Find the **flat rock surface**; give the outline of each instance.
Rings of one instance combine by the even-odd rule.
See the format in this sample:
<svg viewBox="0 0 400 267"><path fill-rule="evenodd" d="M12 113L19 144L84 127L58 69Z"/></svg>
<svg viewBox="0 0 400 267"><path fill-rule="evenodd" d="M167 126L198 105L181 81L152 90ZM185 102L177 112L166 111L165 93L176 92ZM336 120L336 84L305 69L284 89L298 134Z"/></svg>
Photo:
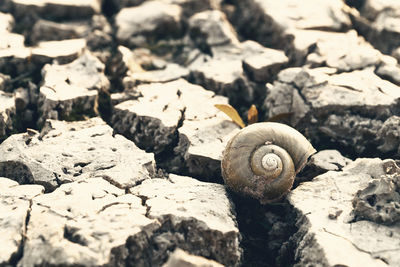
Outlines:
<svg viewBox="0 0 400 267"><path fill-rule="evenodd" d="M31 199L43 193L45 189L39 185L20 185L15 181L0 176L0 243L2 244L2 248L0 251L0 265L6 265L11 262L15 262L21 252L23 241L26 237L27 220L29 220L29 213L31 206Z"/></svg>
<svg viewBox="0 0 400 267"><path fill-rule="evenodd" d="M167 253L172 251L177 246L188 249L199 255L210 258L231 266L236 266L240 255L238 244L239 233L233 218L231 203L227 197L225 190L221 185L203 183L187 177L172 176L168 179L155 179L138 186L129 193L112 185L104 179L96 178L64 184L51 193L38 196L33 199L29 214L29 224L26 229L26 240L23 247L23 256L20 262L20 266L34 266L38 264L50 265L49 264L70 266L77 265L108 265L133 264L141 266L155 265L159 266L167 260ZM211 212L208 202L217 203L217 212Z"/></svg>
<svg viewBox="0 0 400 267"><path fill-rule="evenodd" d="M278 79L273 85L269 87L269 92L264 104L269 112L268 116L272 117L281 114L290 113L290 123L296 127L306 121L309 128L310 137L319 135L315 142L323 141L323 134L329 140L345 147L351 146L360 154L375 150L377 145L381 148L384 148L384 139L378 133L385 122L391 118L391 114L397 114L396 110L399 104L400 91L398 86L377 76L371 68L341 73L336 73L335 69L327 68L306 69L296 68L291 68L283 71L279 74ZM397 148L390 149L379 149L381 153L397 153ZM348 134L356 129L358 134L353 135ZM364 138L369 135L372 138Z"/></svg>
<svg viewBox="0 0 400 267"><path fill-rule="evenodd" d="M205 267L203 266L212 267L220 267L224 266L212 260L208 260L204 258L197 256L191 255L188 253L180 249L176 249L169 257L167 262L162 266L164 267L168 267L185 266L196 267L194 266Z"/></svg>
<svg viewBox="0 0 400 267"><path fill-rule="evenodd" d="M40 134L25 133L11 136L1 144L0 151L0 175L11 178L21 183L35 183L44 185L48 191L52 191L61 184L76 181L99 177L107 180L121 188L128 188L150 177L154 170L154 160L153 155L140 150L130 141L119 135L113 135L113 130L97 117L87 121L77 122L70 122L48 121Z"/></svg>
<svg viewBox="0 0 400 267"><path fill-rule="evenodd" d="M163 84L159 83L138 86L137 90L142 95L136 100L128 100L115 106L112 121L113 128L133 140L143 149L153 151L157 155L170 147L174 148L176 160L171 167L176 171L182 168L188 168L189 174L203 176L211 178L218 176L221 156L229 135L238 128L233 122L227 121L228 117L217 110L213 104L227 104L227 99L204 89L197 85L193 85L181 79L176 81ZM209 165L210 169L205 173L204 165ZM178 160L183 158L192 160L185 160L186 164Z"/></svg>
<svg viewBox="0 0 400 267"><path fill-rule="evenodd" d="M273 267L296 266L399 266L399 171L395 164L400 158L400 5L397 0L302 0L226 0L0 0L0 178L0 241L8 246L0 251L0 266L217 266L258 266ZM215 107L219 105L232 105L245 125L266 121L288 124L303 134L318 151L296 175L290 195L266 205L224 189L221 168L222 153L230 139L240 130L233 110L224 112Z"/></svg>
<svg viewBox="0 0 400 267"><path fill-rule="evenodd" d="M12 117L15 113L15 104L13 95L0 91L0 141L4 140L10 133L13 129L12 121Z"/></svg>
<svg viewBox="0 0 400 267"><path fill-rule="evenodd" d="M239 233L235 221L232 216L232 207L224 187L216 184L200 182L191 178L174 175L170 175L169 180L160 180L154 179L143 182L142 184L130 190L133 194L140 196L145 202L145 205L148 209L148 217L157 219L163 226L168 227L166 232L162 231L150 241L161 249L155 254L153 254L154 260L163 259L166 257L164 252L172 247L171 240L173 244L177 245L184 250L191 251L191 253L213 259L227 266L237 266L240 258L239 239ZM133 255L140 263L140 259ZM155 260L154 264L159 263Z"/></svg>
<svg viewBox="0 0 400 267"><path fill-rule="evenodd" d="M109 82L104 73L104 65L94 56L87 51L78 58L72 62L66 65L54 64L49 64L45 65L42 71L43 72L44 82L40 89L39 100L39 110L41 115L39 119L39 124L43 124L46 119L53 119L68 120L81 119L82 115L93 116L97 114L97 95L99 90L107 91L109 87Z"/></svg>
<svg viewBox="0 0 400 267"><path fill-rule="evenodd" d="M116 24L118 29L117 34L117 38L122 42L132 46L145 44L147 41L151 41L158 38L167 36L172 37L179 35L181 28L180 22L182 10L180 6L166 3L163 1L146 1L138 7L130 7L122 9L116 16Z"/></svg>
<svg viewBox="0 0 400 267"><path fill-rule="evenodd" d="M301 225L298 232L295 236L298 246L295 253L297 266L302 266L309 263L320 265L335 266L339 265L352 266L396 266L399 261L399 230L398 226L399 218L399 168L392 160L368 159L358 159L340 171L330 171L314 178L312 182L303 183L289 194L288 199L297 211L298 215L298 221Z"/></svg>

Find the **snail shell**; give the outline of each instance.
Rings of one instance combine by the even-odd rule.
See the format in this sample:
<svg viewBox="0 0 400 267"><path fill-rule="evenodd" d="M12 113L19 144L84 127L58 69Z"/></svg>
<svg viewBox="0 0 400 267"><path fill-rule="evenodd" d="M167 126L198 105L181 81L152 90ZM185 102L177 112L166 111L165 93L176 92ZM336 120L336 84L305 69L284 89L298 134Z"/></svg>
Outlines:
<svg viewBox="0 0 400 267"><path fill-rule="evenodd" d="M234 191L243 195L247 195L257 199L263 204L279 199L287 193L292 187L295 176L304 166L310 156L316 152L308 140L299 132L293 128L284 124L269 122L251 124L239 131L228 143L223 153L223 157L221 165L223 178L227 187Z"/></svg>

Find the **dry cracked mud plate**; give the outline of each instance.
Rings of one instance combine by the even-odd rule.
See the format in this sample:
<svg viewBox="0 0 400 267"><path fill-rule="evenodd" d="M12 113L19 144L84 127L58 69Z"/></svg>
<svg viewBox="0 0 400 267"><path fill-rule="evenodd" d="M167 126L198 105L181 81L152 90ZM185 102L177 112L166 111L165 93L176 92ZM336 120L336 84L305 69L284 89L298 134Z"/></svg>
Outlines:
<svg viewBox="0 0 400 267"><path fill-rule="evenodd" d="M400 266L400 208L400 4L395 0L333 0L329 1L303 0L98 0L76 1L52 0L2 0L0 7L0 266L324 266ZM226 144L241 129L228 116L216 108L216 104L232 105L247 125L249 107L253 104L258 108L258 121L275 121L290 125L302 133L317 150L297 177L290 193L278 201L266 205L228 190L223 184L221 162Z"/></svg>

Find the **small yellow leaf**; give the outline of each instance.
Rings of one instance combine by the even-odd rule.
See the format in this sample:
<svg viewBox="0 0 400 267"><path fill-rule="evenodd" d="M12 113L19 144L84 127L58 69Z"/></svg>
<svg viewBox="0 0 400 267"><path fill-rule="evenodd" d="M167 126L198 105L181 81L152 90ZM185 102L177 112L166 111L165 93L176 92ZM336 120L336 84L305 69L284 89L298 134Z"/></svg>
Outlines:
<svg viewBox="0 0 400 267"><path fill-rule="evenodd" d="M218 109L223 112L233 120L233 122L234 122L242 128L246 127L243 121L239 115L235 108L228 104L215 104L214 106Z"/></svg>
<svg viewBox="0 0 400 267"><path fill-rule="evenodd" d="M283 120L288 119L294 114L293 112L289 112L287 113L282 113L275 115L271 117L266 120L268 122L279 122Z"/></svg>
<svg viewBox="0 0 400 267"><path fill-rule="evenodd" d="M259 122L258 121L258 111L255 105L253 104L248 111L248 116L247 114L248 120L248 125L255 123Z"/></svg>

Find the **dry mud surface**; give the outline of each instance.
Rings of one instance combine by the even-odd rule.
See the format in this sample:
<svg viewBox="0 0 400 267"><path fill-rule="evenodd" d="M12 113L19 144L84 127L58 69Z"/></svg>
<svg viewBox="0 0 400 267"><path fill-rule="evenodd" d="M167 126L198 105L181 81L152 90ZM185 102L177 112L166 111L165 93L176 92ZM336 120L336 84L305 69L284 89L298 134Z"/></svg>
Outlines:
<svg viewBox="0 0 400 267"><path fill-rule="evenodd" d="M308 266L400 266L400 93L400 2L396 0L303 0L97 0L75 1L53 0L1 0L0 5L0 266ZM318 151L297 176L293 190L279 201L265 205L227 190L221 175L222 153L229 139L241 129L214 105L228 103L235 107L246 123L247 113L253 103L258 109L259 121L276 121L290 125L302 133Z"/></svg>

